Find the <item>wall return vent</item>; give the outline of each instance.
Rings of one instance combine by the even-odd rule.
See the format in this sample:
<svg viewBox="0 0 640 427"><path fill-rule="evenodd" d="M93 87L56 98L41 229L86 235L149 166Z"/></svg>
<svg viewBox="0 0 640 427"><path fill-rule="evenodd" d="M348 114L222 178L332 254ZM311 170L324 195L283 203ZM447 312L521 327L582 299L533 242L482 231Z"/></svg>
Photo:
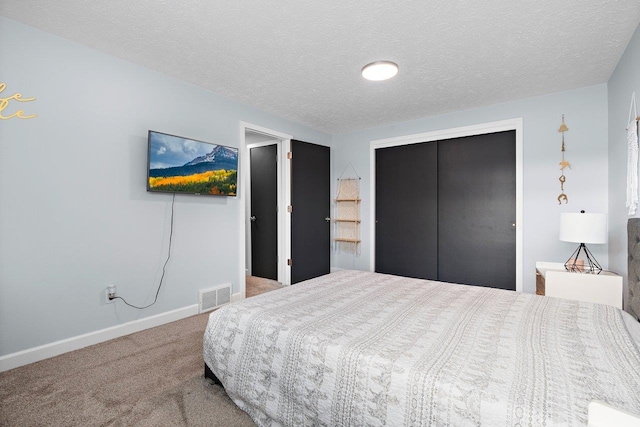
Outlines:
<svg viewBox="0 0 640 427"><path fill-rule="evenodd" d="M200 290L198 296L198 301L199 313L210 311L230 302L231 300L231 283L204 290Z"/></svg>

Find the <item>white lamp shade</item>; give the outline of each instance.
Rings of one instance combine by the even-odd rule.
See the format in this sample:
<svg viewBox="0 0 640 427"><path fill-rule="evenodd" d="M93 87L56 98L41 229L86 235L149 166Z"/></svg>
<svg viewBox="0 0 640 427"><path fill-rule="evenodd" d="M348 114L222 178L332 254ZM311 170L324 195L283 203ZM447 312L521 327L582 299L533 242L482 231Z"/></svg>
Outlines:
<svg viewBox="0 0 640 427"><path fill-rule="evenodd" d="M562 213L560 223L560 240L568 242L580 243L603 244L607 242L607 221L606 214L598 213Z"/></svg>

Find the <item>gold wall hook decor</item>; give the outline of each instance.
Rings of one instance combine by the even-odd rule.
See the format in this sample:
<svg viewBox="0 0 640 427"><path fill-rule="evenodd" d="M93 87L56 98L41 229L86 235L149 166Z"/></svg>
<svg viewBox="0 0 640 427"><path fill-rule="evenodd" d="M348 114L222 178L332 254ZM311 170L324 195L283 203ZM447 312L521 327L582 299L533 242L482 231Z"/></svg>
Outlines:
<svg viewBox="0 0 640 427"><path fill-rule="evenodd" d="M559 204L562 204L563 199L564 200L566 205L568 202L568 198L566 194L562 193L558 196L558 200Z"/></svg>
<svg viewBox="0 0 640 427"><path fill-rule="evenodd" d="M566 177L564 174L566 168L572 169L571 168L570 162L566 161L564 157L565 149L565 142L564 133L570 129L565 125L564 114L562 116L562 122L558 130L558 132L562 133L561 158L561 162L559 163L561 172L559 179L561 187L561 193L557 199L560 205L564 201L566 205L568 202L568 198L564 191L564 185L566 181Z"/></svg>
<svg viewBox="0 0 640 427"><path fill-rule="evenodd" d="M11 101L22 102L30 102L35 100L37 98L22 98L22 94L18 93L14 93L14 94L8 97L4 98L0 98L0 119L7 120L15 117L22 119L28 119L35 118L38 114L24 115L24 110L18 110L13 113L8 115L3 115L4 111L9 105ZM0 94L4 91L6 87L6 83L0 83Z"/></svg>
<svg viewBox="0 0 640 427"><path fill-rule="evenodd" d="M564 122L564 115L562 115L562 120L563 120L561 125L559 129L558 128L558 132L565 132L569 130L569 129Z"/></svg>
<svg viewBox="0 0 640 427"><path fill-rule="evenodd" d="M568 167L571 169L570 163L568 161L564 161L564 160L559 163L560 167L560 169L564 171L565 168Z"/></svg>

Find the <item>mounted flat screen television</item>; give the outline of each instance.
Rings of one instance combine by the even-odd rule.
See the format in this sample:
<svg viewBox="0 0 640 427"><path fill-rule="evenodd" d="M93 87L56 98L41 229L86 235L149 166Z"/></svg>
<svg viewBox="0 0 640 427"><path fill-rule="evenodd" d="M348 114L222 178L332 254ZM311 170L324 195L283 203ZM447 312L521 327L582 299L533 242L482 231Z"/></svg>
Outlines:
<svg viewBox="0 0 640 427"><path fill-rule="evenodd" d="M149 130L148 135L148 160L147 191L155 192L183 193L201 195L212 195L235 196L237 191L238 149L231 147L190 139Z"/></svg>

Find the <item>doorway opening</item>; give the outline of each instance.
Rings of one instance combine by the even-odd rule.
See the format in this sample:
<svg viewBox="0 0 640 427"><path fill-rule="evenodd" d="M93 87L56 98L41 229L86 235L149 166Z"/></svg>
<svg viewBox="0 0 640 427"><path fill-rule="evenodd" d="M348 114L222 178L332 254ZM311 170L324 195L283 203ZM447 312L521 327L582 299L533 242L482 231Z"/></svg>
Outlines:
<svg viewBox="0 0 640 427"><path fill-rule="evenodd" d="M290 284L290 269L285 261L289 258L290 248L290 217L285 208L289 202L289 168L285 157L289 149L291 136L255 125L241 122L241 179L243 180L240 212L243 235L240 250L241 267L240 278L242 299Z"/></svg>
<svg viewBox="0 0 640 427"><path fill-rule="evenodd" d="M266 241L266 252L271 264L277 263L277 282L285 286L330 272L330 147L302 141L292 140L292 136L240 121L240 184L239 199L240 231L239 254L240 263L239 280L241 291L234 300L248 297L246 278L258 267L256 261L264 259L260 252L256 253L252 246L263 245L253 239L254 235L264 235L265 226L260 220L270 218L271 236L277 235L277 244L272 237ZM255 201L251 195L251 159L254 153L256 161L261 157L278 159L275 168L276 180L276 220L273 219L273 204L265 210L266 214L253 214ZM268 174L273 178L273 165L270 166ZM271 269L271 273L263 274L275 277L276 273ZM297 259L291 259L294 248ZM256 163L253 168L262 168ZM277 255L273 256L275 246Z"/></svg>

